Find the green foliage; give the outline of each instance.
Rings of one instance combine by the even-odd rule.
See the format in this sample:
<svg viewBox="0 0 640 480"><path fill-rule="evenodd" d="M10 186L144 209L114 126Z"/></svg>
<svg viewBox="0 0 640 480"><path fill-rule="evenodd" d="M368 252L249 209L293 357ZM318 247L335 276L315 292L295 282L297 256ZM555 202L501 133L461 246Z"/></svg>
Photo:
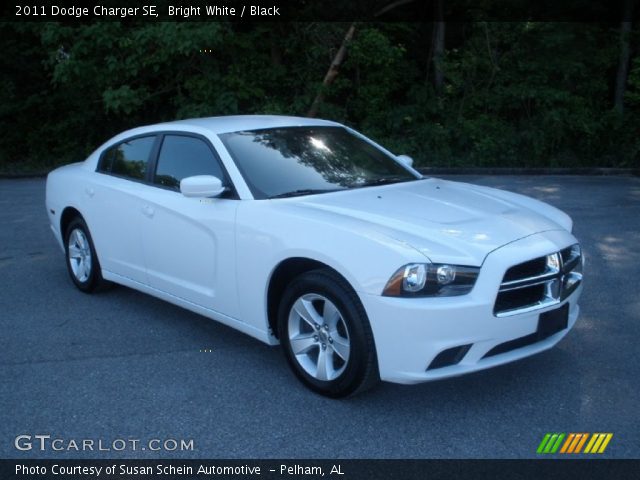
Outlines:
<svg viewBox="0 0 640 480"><path fill-rule="evenodd" d="M434 65L430 58L432 23L359 23L335 81L325 90L319 116L354 125L397 153L410 153L422 166L639 166L640 59L632 59L623 116L611 108L619 51L619 30L610 24L476 22L464 24L447 23L445 56L439 66L446 77L443 91L437 94L432 87ZM131 22L47 23L2 23L0 29L3 55L0 59L0 165L12 169L53 166L80 159L117 132L134 126L179 118L233 114L266 113L304 115L322 86L322 80L350 25L343 23L289 23L229 24L218 22Z"/></svg>
<svg viewBox="0 0 640 480"><path fill-rule="evenodd" d="M628 80L629 89L626 93L626 99L629 104L635 107L640 106L640 57L636 57L633 61L629 75Z"/></svg>
<svg viewBox="0 0 640 480"><path fill-rule="evenodd" d="M391 131L390 139L398 139L405 131L406 148L426 164L434 165L507 166L545 166L630 165L637 152L637 141L627 135L623 144L620 136L639 122L635 112L622 119L611 111L611 78L607 73L617 68L616 32L596 25L537 23L505 23L491 24L479 22L465 27L459 46L454 46L447 51L443 66L447 85L441 97L436 96L428 84L414 84L404 108L395 110L404 121L387 126Z"/></svg>

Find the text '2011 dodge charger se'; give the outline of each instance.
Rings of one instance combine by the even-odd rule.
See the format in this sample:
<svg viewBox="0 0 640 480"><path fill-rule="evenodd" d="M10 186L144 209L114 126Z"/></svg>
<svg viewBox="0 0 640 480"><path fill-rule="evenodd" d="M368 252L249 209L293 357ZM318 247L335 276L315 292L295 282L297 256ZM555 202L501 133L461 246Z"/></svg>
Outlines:
<svg viewBox="0 0 640 480"><path fill-rule="evenodd" d="M109 140L83 162L55 169L47 178L46 204L52 231L64 251L71 280L86 293L113 282L137 289L221 322L269 344L281 344L292 370L305 385L326 396L341 397L361 391L381 380L402 383L416 383L468 373L526 357L554 346L576 322L582 282L583 255L572 230L572 220L558 209L525 196L489 188L425 177L412 168L411 158L393 154L349 127L331 121L279 116L236 116L185 120L132 129Z"/></svg>

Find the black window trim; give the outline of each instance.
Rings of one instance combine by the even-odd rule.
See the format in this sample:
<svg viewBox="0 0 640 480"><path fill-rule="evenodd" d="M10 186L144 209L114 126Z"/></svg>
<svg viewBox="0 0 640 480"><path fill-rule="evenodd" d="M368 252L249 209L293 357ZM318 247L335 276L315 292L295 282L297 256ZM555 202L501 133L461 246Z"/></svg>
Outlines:
<svg viewBox="0 0 640 480"><path fill-rule="evenodd" d="M96 172L139 183L169 191L181 194L177 189L163 185L158 184L154 182L160 152L165 136L181 136L195 138L203 141L208 147L221 168L223 174L222 183L228 190L221 198L238 200L240 199L235 186L229 174L227 169L215 148L207 137L197 133L185 131L164 130L138 134L127 138L112 144L105 148L101 153L96 166ZM155 137L153 145L150 151L144 178L138 179L114 173L112 171L100 170L102 163L107 152L127 142L145 137Z"/></svg>

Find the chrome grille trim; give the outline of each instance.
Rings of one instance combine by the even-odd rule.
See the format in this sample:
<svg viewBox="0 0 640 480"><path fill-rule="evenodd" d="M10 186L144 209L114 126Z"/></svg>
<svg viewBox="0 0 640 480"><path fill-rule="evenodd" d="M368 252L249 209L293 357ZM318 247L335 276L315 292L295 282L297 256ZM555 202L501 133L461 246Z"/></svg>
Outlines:
<svg viewBox="0 0 640 480"><path fill-rule="evenodd" d="M548 279L557 277L557 272L552 273L547 273L540 275L531 277L527 277L522 279L505 282L504 281L501 285L500 291L505 291L519 288L522 286L533 285L537 283L543 283Z"/></svg>
<svg viewBox="0 0 640 480"><path fill-rule="evenodd" d="M526 313L561 303L565 298L573 292L582 281L582 270L583 258L579 244L575 244L562 250L515 265L506 271L499 289L494 306L494 316L503 317ZM527 276L506 281L504 279L513 277L513 272L522 271L520 267L531 262L539 262L541 265L544 258L544 271ZM522 293L521 298L517 298L517 293L520 289ZM541 284L545 288L540 288Z"/></svg>

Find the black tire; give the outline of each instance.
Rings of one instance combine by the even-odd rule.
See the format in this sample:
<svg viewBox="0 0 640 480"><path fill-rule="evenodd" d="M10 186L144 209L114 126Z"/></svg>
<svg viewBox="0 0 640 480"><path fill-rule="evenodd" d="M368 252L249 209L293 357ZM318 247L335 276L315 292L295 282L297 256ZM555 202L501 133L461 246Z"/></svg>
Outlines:
<svg viewBox="0 0 640 480"><path fill-rule="evenodd" d="M89 229L84 221L81 217L76 217L71 221L67 227L64 238L65 257L67 268L71 279L78 289L85 293L90 293L106 289L112 284L104 280L101 274L101 268L99 262ZM88 244L88 249L84 249L85 252L90 252L90 258L88 272L82 275L75 273L72 264L79 265L79 260L70 258L70 237L78 231L82 233ZM73 242L77 245L79 243Z"/></svg>
<svg viewBox="0 0 640 480"><path fill-rule="evenodd" d="M379 376L375 346L371 329L365 310L356 293L342 277L327 268L307 272L294 279L287 287L279 305L278 316L278 334L286 358L295 375L310 389L320 394L334 398L346 397L366 390L379 382ZM319 313L315 308L324 308L327 299L330 303L330 308L335 307L338 312L337 328L332 331L350 346L346 361L339 356L335 347L339 344L337 336L334 344L328 325L326 333L322 333L323 329L313 327L306 333L296 332L299 337L306 336L310 333L313 338L305 342L316 342L298 356L294 354L290 338L290 327L298 322L306 328L305 322L310 323L292 309L297 300L314 299L310 303L319 307L313 307L315 313ZM325 373L318 375L320 360L321 347L330 357L331 371L337 377L331 378ZM317 362L315 375L308 372L308 367L313 368L313 361ZM316 356L317 360L313 359L316 347L318 352ZM327 377L325 381L316 377Z"/></svg>

